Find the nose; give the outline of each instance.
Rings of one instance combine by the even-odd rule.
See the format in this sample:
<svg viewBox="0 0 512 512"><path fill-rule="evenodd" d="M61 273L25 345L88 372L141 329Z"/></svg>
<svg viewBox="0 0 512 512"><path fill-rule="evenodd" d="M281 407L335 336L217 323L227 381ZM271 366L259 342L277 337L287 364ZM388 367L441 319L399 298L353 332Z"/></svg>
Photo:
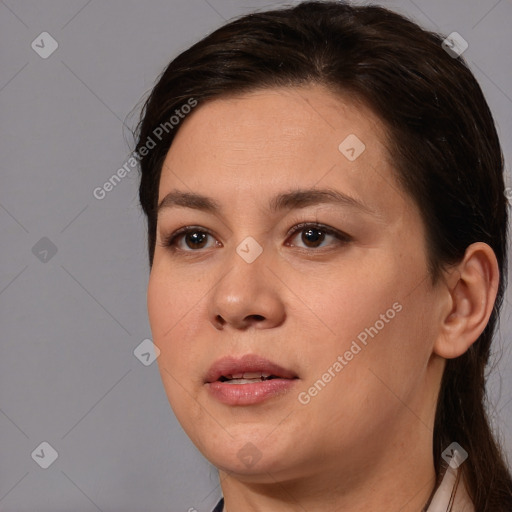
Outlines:
<svg viewBox="0 0 512 512"><path fill-rule="evenodd" d="M268 265L269 261L264 251L254 262L248 263L234 251L226 260L222 271L223 275L209 296L209 311L210 321L215 328L220 330L230 328L241 330L245 330L251 327L261 329L276 327L283 323L285 316L285 309L282 297L282 282L277 279Z"/></svg>

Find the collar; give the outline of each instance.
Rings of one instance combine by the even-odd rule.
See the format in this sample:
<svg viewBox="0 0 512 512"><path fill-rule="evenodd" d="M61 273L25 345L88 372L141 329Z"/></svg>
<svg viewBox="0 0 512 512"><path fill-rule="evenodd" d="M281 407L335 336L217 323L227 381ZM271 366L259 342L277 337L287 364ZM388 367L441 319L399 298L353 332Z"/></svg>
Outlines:
<svg viewBox="0 0 512 512"><path fill-rule="evenodd" d="M424 509L424 512L475 512L474 506L469 496L460 466L457 462L452 464L453 458L446 469L441 482L435 491L428 504L428 508Z"/></svg>

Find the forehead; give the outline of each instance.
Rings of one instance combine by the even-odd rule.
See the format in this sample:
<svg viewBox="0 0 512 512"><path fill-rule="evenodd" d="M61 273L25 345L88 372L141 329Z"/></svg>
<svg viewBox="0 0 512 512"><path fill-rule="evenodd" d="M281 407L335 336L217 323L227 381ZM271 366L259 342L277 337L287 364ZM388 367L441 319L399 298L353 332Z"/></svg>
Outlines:
<svg viewBox="0 0 512 512"><path fill-rule="evenodd" d="M367 139L379 138L382 144L386 144L386 131L384 125L372 111L364 103L352 96L336 94L325 86L312 84L307 86L261 89L246 93L226 96L209 100L197 107L183 122L173 143L175 146L184 137L196 137L203 144L213 137L235 143L243 143L245 149L266 147L270 148L277 147L291 138L315 141L315 145L328 134L339 136L357 131L363 139L368 131ZM326 140L327 145L332 140Z"/></svg>
<svg viewBox="0 0 512 512"><path fill-rule="evenodd" d="M386 147L386 130L383 124L371 110L360 102L337 94L322 86L315 85L306 87L267 89L208 101L194 109L182 123L165 160L160 180L159 201L173 188L214 192L221 200L234 201L233 194L262 197L266 194L281 189L328 186L353 196L374 196L377 208L381 207L395 195L402 196L395 177Z"/></svg>

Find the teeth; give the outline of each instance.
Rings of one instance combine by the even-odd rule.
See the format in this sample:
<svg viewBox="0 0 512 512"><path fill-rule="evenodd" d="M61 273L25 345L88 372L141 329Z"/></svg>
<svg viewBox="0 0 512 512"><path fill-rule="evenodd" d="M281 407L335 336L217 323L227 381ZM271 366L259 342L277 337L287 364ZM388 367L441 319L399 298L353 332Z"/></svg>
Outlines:
<svg viewBox="0 0 512 512"><path fill-rule="evenodd" d="M226 383L231 384L251 384L257 382L261 382L261 378L257 379L234 379L227 381L226 382Z"/></svg>
<svg viewBox="0 0 512 512"><path fill-rule="evenodd" d="M227 375L225 377L230 380L237 379L261 379L261 378L265 379L271 376L271 374L270 373L260 372L246 372L244 373L239 373Z"/></svg>
<svg viewBox="0 0 512 512"><path fill-rule="evenodd" d="M262 382L269 379L272 374L264 372L246 372L244 373L230 374L223 376L220 380L223 382L231 384L246 384L258 382Z"/></svg>
<svg viewBox="0 0 512 512"><path fill-rule="evenodd" d="M243 378L246 379L259 379L262 377L262 373L260 372L247 372L243 374Z"/></svg>

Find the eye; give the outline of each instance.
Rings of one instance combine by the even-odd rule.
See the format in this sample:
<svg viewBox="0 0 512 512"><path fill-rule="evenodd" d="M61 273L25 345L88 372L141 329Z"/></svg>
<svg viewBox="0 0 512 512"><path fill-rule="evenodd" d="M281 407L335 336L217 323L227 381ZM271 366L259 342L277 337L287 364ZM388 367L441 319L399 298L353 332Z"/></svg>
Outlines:
<svg viewBox="0 0 512 512"><path fill-rule="evenodd" d="M334 239L336 245L347 243L352 240L350 236L333 228L317 223L303 223L292 228L290 235L296 238L301 234L300 240L307 249L314 249L322 246L321 244L330 238L330 240Z"/></svg>
<svg viewBox="0 0 512 512"><path fill-rule="evenodd" d="M186 226L174 232L163 240L162 246L174 249L178 249L187 252L192 252L199 249L209 248L208 244L208 237L212 236L210 233L202 228L194 226Z"/></svg>
<svg viewBox="0 0 512 512"><path fill-rule="evenodd" d="M302 235L300 240L303 244L302 249L314 249L324 247L323 242L333 240L335 245L341 245L347 243L353 239L350 236L333 228L317 223L302 223L295 226L288 232L287 237L297 238L300 233ZM208 238L213 236L210 232L198 226L184 226L163 239L162 246L174 250L179 250L185 252L195 252L201 249L205 249L222 246L222 244L214 239L208 246ZM293 243L287 243L287 245L302 247Z"/></svg>

